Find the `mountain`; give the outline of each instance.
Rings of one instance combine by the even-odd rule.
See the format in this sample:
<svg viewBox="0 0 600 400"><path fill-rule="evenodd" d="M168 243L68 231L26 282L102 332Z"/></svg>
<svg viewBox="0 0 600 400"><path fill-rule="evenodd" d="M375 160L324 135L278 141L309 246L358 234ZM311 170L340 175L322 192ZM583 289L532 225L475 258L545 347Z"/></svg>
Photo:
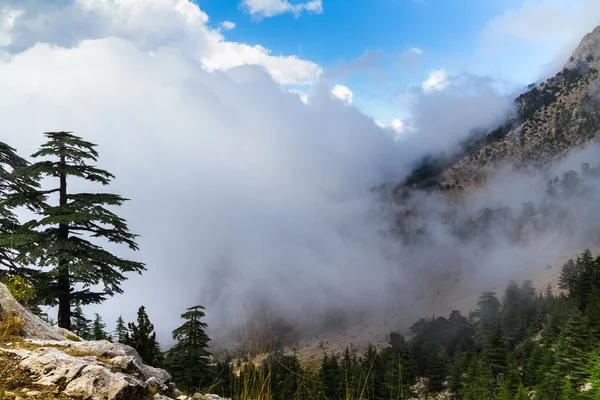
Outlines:
<svg viewBox="0 0 600 400"><path fill-rule="evenodd" d="M517 170L529 168L542 168L562 157L572 148L582 147L591 141L600 141L600 25L584 37L566 65L559 73L534 87L516 99L517 116L486 136L482 147L453 162L450 166L443 171L438 184L442 190L459 190L470 187L482 185L493 169L504 164L511 164Z"/></svg>

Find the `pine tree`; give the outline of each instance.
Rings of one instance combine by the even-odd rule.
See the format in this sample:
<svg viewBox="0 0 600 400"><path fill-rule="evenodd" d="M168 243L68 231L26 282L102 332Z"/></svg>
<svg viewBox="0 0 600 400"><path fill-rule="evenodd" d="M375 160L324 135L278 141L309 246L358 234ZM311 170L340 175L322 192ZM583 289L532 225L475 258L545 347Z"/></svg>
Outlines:
<svg viewBox="0 0 600 400"><path fill-rule="evenodd" d="M556 376L561 376L566 378L575 385L581 383L586 374L587 359L588 351L587 353L589 336L582 317L579 311L575 309L571 309L570 315L563 325L556 349Z"/></svg>
<svg viewBox="0 0 600 400"><path fill-rule="evenodd" d="M484 354L484 358L487 364L491 369L494 378L505 371L507 362L506 351L506 346L501 328L498 325L498 327L490 339L488 344L485 349Z"/></svg>
<svg viewBox="0 0 600 400"><path fill-rule="evenodd" d="M169 370L172 374L175 381L187 390L196 391L209 381L209 367L208 365L210 354L207 349L208 347L209 338L205 332L207 325L201 320L205 315L203 306L196 306L186 309L188 310L180 317L186 321L183 325L173 331L173 339L178 342L168 351L166 360Z"/></svg>
<svg viewBox="0 0 600 400"><path fill-rule="evenodd" d="M351 356L349 348L347 346L346 348L340 364L343 389L342 398L355 398L359 396L361 387L359 377L360 372L359 369L358 362L355 357Z"/></svg>
<svg viewBox="0 0 600 400"><path fill-rule="evenodd" d="M92 336L93 340L106 340L110 337L109 336L105 330L106 326L103 321L101 317L98 313L95 313L95 317L92 326Z"/></svg>
<svg viewBox="0 0 600 400"><path fill-rule="evenodd" d="M563 265L561 269L561 273L559 279L559 288L567 291L571 294L575 290L577 282L578 276L578 272L574 262L571 258Z"/></svg>
<svg viewBox="0 0 600 400"><path fill-rule="evenodd" d="M325 398L339 398L341 394L341 373L337 357L334 355L328 356L330 355L325 354L322 360L320 372L320 381L323 394Z"/></svg>
<svg viewBox="0 0 600 400"><path fill-rule="evenodd" d="M135 240L136 236L128 231L126 222L107 208L121 205L127 200L118 195L103 193L69 193L67 185L69 178L77 178L107 186L115 176L86 162L97 162L98 156L95 144L85 141L69 132L47 132L45 136L49 139L32 158L50 157L50 160L41 161L18 169L18 176L24 179L38 180L44 177L58 178L58 185L48 190L35 190L36 195L58 195L58 205L44 205L40 213L41 217L34 226L40 231L37 237L38 245L45 250L39 260L39 265L51 269L48 276L52 278L45 289L44 297L48 305L55 305L58 301L58 325L63 328L70 329L71 304L83 304L100 303L108 297L122 292L120 285L126 272L141 272L146 269L142 263L125 260L112 254L80 235L84 234L93 239L102 238L112 243L125 244L132 250L138 250ZM92 287L99 287L99 291L92 291Z"/></svg>
<svg viewBox="0 0 600 400"><path fill-rule="evenodd" d="M448 357L445 351L442 347L439 347L431 350L428 354L427 360L426 375L429 381L429 390L434 393L441 392L444 388L443 384L447 375Z"/></svg>
<svg viewBox="0 0 600 400"><path fill-rule="evenodd" d="M136 350L147 365L157 366L161 360L161 353L159 345L156 339L156 334L154 331L154 326L150 321L148 316L145 311L145 307L141 306L138 311L137 324L133 323L128 323L128 332L123 342Z"/></svg>
<svg viewBox="0 0 600 400"><path fill-rule="evenodd" d="M93 338L92 337L91 321L86 318L80 306L76 306L71 316L72 320L71 324L73 328L74 333L78 336L85 340L89 340Z"/></svg>
<svg viewBox="0 0 600 400"><path fill-rule="evenodd" d="M366 393L369 393L370 398L377 399L382 399L386 397L385 378L385 373L383 363L377 349L371 344L369 344L364 357L362 369L367 378L365 384Z"/></svg>
<svg viewBox="0 0 600 400"><path fill-rule="evenodd" d="M129 332L128 328L123 319L122 316L119 316L116 322L116 327L114 333L114 337L116 341L120 343L124 343L126 337Z"/></svg>
<svg viewBox="0 0 600 400"><path fill-rule="evenodd" d="M6 278L6 275L17 276L30 280L34 278L39 279L40 275L37 270L26 267L33 263L40 248L35 245L35 235L31 228L31 223L21 224L13 211L16 207L23 207L36 213L42 206L45 199L43 195L38 194L39 184L36 180L16 173L20 169L28 166L28 162L17 154L15 149L0 141L0 278Z"/></svg>
<svg viewBox="0 0 600 400"><path fill-rule="evenodd" d="M499 326L501 311L501 305L494 292L485 292L479 297L478 308L473 314L475 319L476 333L476 343L482 347L486 345Z"/></svg>
<svg viewBox="0 0 600 400"><path fill-rule="evenodd" d="M401 398L399 399L407 398L410 391L410 387L414 384L416 375L416 365L408 344L403 336L397 333L391 332L389 338L389 343L390 347L382 351L381 358L385 360L386 370L386 375L385 379L387 390L391 395L392 399Z"/></svg>
<svg viewBox="0 0 600 400"><path fill-rule="evenodd" d="M509 349L513 348L524 338L526 326L524 316L522 312L522 306L523 298L522 293L517 283L513 281L507 286L503 300L501 316L502 322L502 328L506 335L507 344Z"/></svg>

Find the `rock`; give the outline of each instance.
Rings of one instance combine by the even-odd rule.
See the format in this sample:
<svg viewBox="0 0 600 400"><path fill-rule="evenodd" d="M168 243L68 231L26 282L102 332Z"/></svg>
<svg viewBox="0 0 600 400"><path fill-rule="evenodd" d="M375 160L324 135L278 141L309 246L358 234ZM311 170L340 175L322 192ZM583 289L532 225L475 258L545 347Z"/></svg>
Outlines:
<svg viewBox="0 0 600 400"><path fill-rule="evenodd" d="M77 358L64 353L56 348L47 347L41 348L34 351L24 350L9 350L23 359L19 365L20 368L32 372L36 377L35 383L48 386L55 385L62 380L69 382L79 375L80 373L90 362Z"/></svg>
<svg viewBox="0 0 600 400"><path fill-rule="evenodd" d="M12 348L0 350L17 355L21 360L18 367L31 373L35 384L64 387L64 394L73 397L92 400L132 399L145 398L158 394L167 395L173 391L171 377L166 371L146 365L134 349L126 345L104 341L89 341L76 342L26 339L25 342L40 348L29 350Z"/></svg>
<svg viewBox="0 0 600 400"><path fill-rule="evenodd" d="M53 327L26 309L16 301L6 286L0 283L0 311L6 314L18 315L24 321L23 336L33 338L62 341L66 340L63 330ZM74 337L78 337L72 334L69 332Z"/></svg>
<svg viewBox="0 0 600 400"><path fill-rule="evenodd" d="M170 398L160 394L157 394L153 397L151 398L154 400L173 400Z"/></svg>
<svg viewBox="0 0 600 400"><path fill-rule="evenodd" d="M163 392L168 392L169 390L169 386L165 384L165 382L160 380L156 377L151 377L145 382L151 392L156 392L154 393Z"/></svg>
<svg viewBox="0 0 600 400"><path fill-rule="evenodd" d="M142 398L146 392L146 384L135 377L121 373L114 373L104 366L98 365L88 365L81 371L81 375L68 384L63 393L69 396L87 399L129 399Z"/></svg>
<svg viewBox="0 0 600 400"><path fill-rule="evenodd" d="M60 347L65 348L66 352L72 351L78 354L86 354L93 355L97 357L110 359L111 361L118 357L117 362L121 365L127 365L125 369L130 369L132 374L144 381L154 377L162 384L168 384L171 380L171 376L164 370L146 365L136 351L132 347L118 343L113 343L106 341L86 341L76 342L66 341L59 342L44 340L28 340L29 343L43 347L44 346Z"/></svg>
<svg viewBox="0 0 600 400"><path fill-rule="evenodd" d="M185 395L181 395L177 397L176 400L189 400L190 398L190 397Z"/></svg>
<svg viewBox="0 0 600 400"><path fill-rule="evenodd" d="M24 394L29 397L33 397L41 395L41 392L39 391L29 391Z"/></svg>
<svg viewBox="0 0 600 400"><path fill-rule="evenodd" d="M110 359L110 362L113 367L120 369L123 371L127 370L129 366L129 361L126 357L122 356L117 356Z"/></svg>
<svg viewBox="0 0 600 400"><path fill-rule="evenodd" d="M181 390L175 389L174 389L172 394L175 398L179 396L183 395L183 392L179 391Z"/></svg>

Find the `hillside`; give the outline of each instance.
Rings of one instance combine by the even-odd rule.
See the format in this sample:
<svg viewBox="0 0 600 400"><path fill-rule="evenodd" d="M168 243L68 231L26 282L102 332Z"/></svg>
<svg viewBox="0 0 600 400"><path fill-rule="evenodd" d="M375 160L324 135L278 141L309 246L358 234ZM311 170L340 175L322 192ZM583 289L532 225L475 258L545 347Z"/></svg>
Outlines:
<svg viewBox="0 0 600 400"><path fill-rule="evenodd" d="M530 168L543 168L551 162L564 156L570 149L582 147L587 143L600 140L600 99L598 92L600 81L600 26L584 37L568 62L560 72L516 98L517 117L508 125L510 129L502 135L498 135L480 149L457 161L443 172L439 188L446 190L460 190L474 186L481 186L493 169L503 164L509 164L518 170Z"/></svg>

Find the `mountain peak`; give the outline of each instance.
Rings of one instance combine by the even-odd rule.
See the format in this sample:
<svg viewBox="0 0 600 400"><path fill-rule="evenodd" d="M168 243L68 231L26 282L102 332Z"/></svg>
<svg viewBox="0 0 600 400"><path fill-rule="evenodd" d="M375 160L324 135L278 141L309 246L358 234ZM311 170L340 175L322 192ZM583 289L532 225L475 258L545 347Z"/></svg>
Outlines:
<svg viewBox="0 0 600 400"><path fill-rule="evenodd" d="M593 31L585 35L577 48L572 55L569 61L565 66L565 68L570 69L592 67L600 67L600 26L597 26Z"/></svg>

